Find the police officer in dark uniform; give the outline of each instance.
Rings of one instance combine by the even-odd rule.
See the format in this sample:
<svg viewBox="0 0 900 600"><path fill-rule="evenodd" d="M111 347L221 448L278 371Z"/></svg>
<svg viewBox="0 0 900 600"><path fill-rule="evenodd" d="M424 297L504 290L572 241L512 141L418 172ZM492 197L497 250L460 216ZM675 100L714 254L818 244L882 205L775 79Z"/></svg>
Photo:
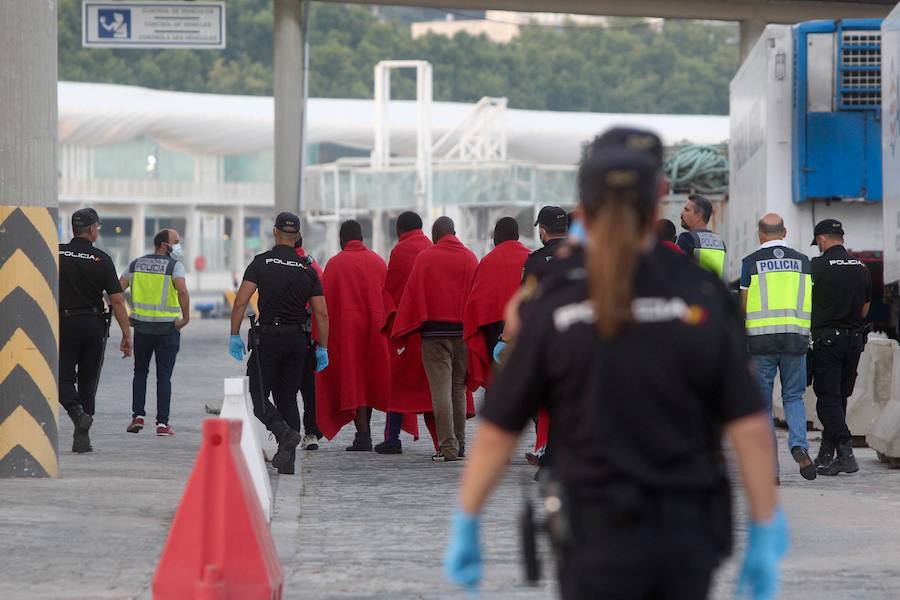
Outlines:
<svg viewBox="0 0 900 600"><path fill-rule="evenodd" d="M872 285L870 272L863 263L849 254L843 245L844 233L841 222L827 218L816 225L812 245L817 245L822 255L811 260L811 271L813 280L811 334L813 345L813 388L817 398L817 414L823 425L822 443L815 462L821 475L858 472L858 466L853 454L851 435L846 423L847 400L853 391L857 374L857 366L867 338L864 320L869 311Z"/></svg>
<svg viewBox="0 0 900 600"><path fill-rule="evenodd" d="M444 568L452 581L473 588L481 577L478 514L505 467L521 430L540 406L548 408L553 423L554 471L561 485L567 535L554 539L560 554L560 589L564 599L701 599L707 597L712 571L729 549L731 523L727 476L720 443L723 430L730 436L745 481L752 518L740 585L751 587L755 598L775 598L779 563L787 544L787 530L770 471L774 458L769 422L749 368L739 311L720 279L657 244L659 163L645 152L605 146L601 137L589 147L579 172L579 191L587 237L586 264L542 283L507 363L488 392L482 412L482 422L462 479L458 509L453 518Z"/></svg>
<svg viewBox="0 0 900 600"><path fill-rule="evenodd" d="M101 223L96 211L90 207L75 211L71 220L74 238L68 243L59 245L59 307L60 329L59 380L59 400L74 423L73 453L92 452L89 434L95 410L95 399L109 326L109 318L103 297L104 292L108 295L114 315L122 331L120 349L125 357L131 356L132 342L125 302L113 262L107 254L93 246L99 235Z"/></svg>
<svg viewBox="0 0 900 600"><path fill-rule="evenodd" d="M546 263L554 260L554 253L567 236L568 226L568 213L558 206L544 206L539 212L538 217L534 225L539 228L539 238L543 245L540 249L534 251L527 258L523 268L523 282L527 281L529 277L537 272Z"/></svg>
<svg viewBox="0 0 900 600"><path fill-rule="evenodd" d="M318 344L315 350L318 372L328 365L327 347L329 330L327 309L320 281L314 269L293 250L299 234L299 217L285 211L277 216L273 233L276 244L272 250L256 256L246 270L235 300L231 317L230 353L238 361L243 360L245 347L240 335L240 327L253 292L259 291L259 320L249 334L251 355L247 365L255 414L275 436L278 442L278 450L271 461L280 474L294 474L295 448L301 441L297 395L300 388L310 342L311 330L307 304L311 307L317 322ZM274 405L269 399L270 393L274 399ZM293 423L285 420L289 415Z"/></svg>
<svg viewBox="0 0 900 600"><path fill-rule="evenodd" d="M575 269L584 268L585 260L583 245L584 228L576 212L567 214L568 236L562 243L553 242L553 252L542 260L534 261L530 269L526 266L529 271L519 295L514 301L523 303L521 309L513 311L514 322L511 328L508 322L501 338L502 344L499 351L495 350L497 357L518 329L519 313L527 310L528 304L541 282ZM662 169L664 150L661 140L656 135L644 130L625 127L615 127L605 132L598 140L598 144L611 149L621 149L645 153ZM542 468L551 466L553 454L551 443L547 443L538 456L527 452L526 459ZM656 194L663 196L669 188L668 182L664 177L660 177ZM544 476L539 472L534 479L540 479Z"/></svg>

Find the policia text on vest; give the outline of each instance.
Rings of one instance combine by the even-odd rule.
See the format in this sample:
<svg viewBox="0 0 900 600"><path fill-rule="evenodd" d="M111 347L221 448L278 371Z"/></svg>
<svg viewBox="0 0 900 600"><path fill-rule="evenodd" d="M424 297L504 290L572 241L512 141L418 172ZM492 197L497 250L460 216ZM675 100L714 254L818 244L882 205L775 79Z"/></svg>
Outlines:
<svg viewBox="0 0 900 600"><path fill-rule="evenodd" d="M791 353L801 354L806 352L810 333L812 302L812 283L810 262L807 256L783 245L778 243L765 245L743 260L741 287L746 290L746 331L751 354Z"/></svg>
<svg viewBox="0 0 900 600"><path fill-rule="evenodd" d="M132 292L133 313L131 318L133 322L164 323L172 323L182 316L178 293L172 281L177 267L181 267L180 277L184 277L183 266L169 256L147 255L132 262L129 268L129 275Z"/></svg>
<svg viewBox="0 0 900 600"><path fill-rule="evenodd" d="M677 242L684 252L694 258L700 266L723 278L727 250L724 242L718 234L707 230L683 232Z"/></svg>

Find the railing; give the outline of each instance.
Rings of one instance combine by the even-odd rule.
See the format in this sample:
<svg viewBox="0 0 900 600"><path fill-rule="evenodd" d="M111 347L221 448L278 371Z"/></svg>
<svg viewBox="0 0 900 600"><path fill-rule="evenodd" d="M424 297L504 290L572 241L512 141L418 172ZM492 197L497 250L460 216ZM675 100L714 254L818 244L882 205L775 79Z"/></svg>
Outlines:
<svg viewBox="0 0 900 600"><path fill-rule="evenodd" d="M469 163L457 162L435 163L433 173L433 206L523 206L551 204L573 205L576 198L575 179L576 167L567 165L542 165L504 161ZM313 216L332 217L343 212L352 213L373 210L395 210L415 207L415 191L416 173L414 165L401 165L376 170L358 164L340 162L307 168L305 186L306 208Z"/></svg>
<svg viewBox="0 0 900 600"><path fill-rule="evenodd" d="M147 203L151 204L186 205L202 206L206 205L223 206L235 205L269 207L274 205L274 187L272 183L203 182L183 181L137 180L75 180L61 177L59 181L59 198L61 202L121 204Z"/></svg>

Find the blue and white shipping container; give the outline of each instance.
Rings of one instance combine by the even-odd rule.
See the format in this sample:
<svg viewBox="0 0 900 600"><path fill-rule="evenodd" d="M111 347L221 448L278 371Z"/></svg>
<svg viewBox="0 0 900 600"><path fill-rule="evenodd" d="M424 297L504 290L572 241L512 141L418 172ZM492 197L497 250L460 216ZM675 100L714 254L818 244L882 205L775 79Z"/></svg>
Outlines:
<svg viewBox="0 0 900 600"><path fill-rule="evenodd" d="M730 92L730 191L725 239L729 249L727 272L731 280L739 276L741 258L758 248L757 220L770 211L784 216L790 246L815 256L819 251L810 245L815 223L827 217L843 221L848 249L859 252L881 252L884 248L882 164L882 60L881 19L834 21L812 21L791 26L769 25L732 81Z"/></svg>

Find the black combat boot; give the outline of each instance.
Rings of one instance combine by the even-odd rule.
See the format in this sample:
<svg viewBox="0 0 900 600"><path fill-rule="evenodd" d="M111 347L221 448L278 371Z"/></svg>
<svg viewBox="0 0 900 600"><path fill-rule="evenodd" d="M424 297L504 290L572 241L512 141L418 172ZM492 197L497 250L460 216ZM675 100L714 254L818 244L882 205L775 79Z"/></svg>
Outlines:
<svg viewBox="0 0 900 600"><path fill-rule="evenodd" d="M285 421L280 421L273 425L271 430L275 437L278 443L278 448L272 459L271 463L279 472L290 463L293 470L294 451L302 439L301 434L289 427Z"/></svg>
<svg viewBox="0 0 900 600"><path fill-rule="evenodd" d="M345 448L345 450L353 452L358 451L372 451L373 447L372 446L371 434L369 432L363 433L357 432L355 435L354 441L352 445Z"/></svg>
<svg viewBox="0 0 900 600"><path fill-rule="evenodd" d="M819 451L814 461L815 467L824 467L829 465L834 460L835 452L835 446L829 442L823 439L820 446Z"/></svg>
<svg viewBox="0 0 900 600"><path fill-rule="evenodd" d="M288 474L292 475L295 474L296 449L292 450L291 449L289 462L282 466L277 468L277 472L280 474Z"/></svg>
<svg viewBox="0 0 900 600"><path fill-rule="evenodd" d="M69 415L73 422L74 426L73 442L72 451L75 453L87 453L93 451L89 435L89 430L92 424L93 420L92 416L84 411L79 405L76 409L69 411Z"/></svg>
<svg viewBox="0 0 900 600"><path fill-rule="evenodd" d="M842 473L853 473L858 472L859 468L854 456L852 447L849 442L844 444L839 444L837 448L837 456L828 466L818 467L818 471L819 475L832 476Z"/></svg>

